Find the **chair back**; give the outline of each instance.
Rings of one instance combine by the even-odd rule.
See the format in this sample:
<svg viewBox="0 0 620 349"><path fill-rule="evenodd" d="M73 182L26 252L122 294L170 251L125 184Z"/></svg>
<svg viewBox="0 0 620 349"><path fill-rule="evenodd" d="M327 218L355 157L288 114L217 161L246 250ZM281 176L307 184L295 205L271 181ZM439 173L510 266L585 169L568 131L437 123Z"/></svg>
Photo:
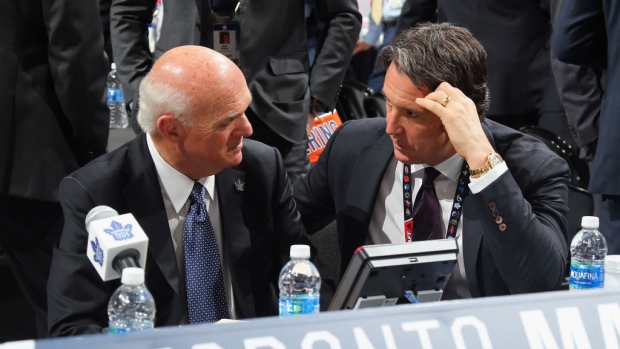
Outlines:
<svg viewBox="0 0 620 349"><path fill-rule="evenodd" d="M531 136L543 142L550 149L565 160L569 166L571 173L570 184L586 190L590 179L588 164L583 160L578 157L577 150L560 137L552 132L548 130L535 126L527 126L520 129L520 132Z"/></svg>
<svg viewBox="0 0 620 349"><path fill-rule="evenodd" d="M341 85L336 103L336 109L343 123L350 120L366 118L367 117L366 112L364 109L364 99L372 94L372 90L368 86L363 83L355 81L346 81Z"/></svg>

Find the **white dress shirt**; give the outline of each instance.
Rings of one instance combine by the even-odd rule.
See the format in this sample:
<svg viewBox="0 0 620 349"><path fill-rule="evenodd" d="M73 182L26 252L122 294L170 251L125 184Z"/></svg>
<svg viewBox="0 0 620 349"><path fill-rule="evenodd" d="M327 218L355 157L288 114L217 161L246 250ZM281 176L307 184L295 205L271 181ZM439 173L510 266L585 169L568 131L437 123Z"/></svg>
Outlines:
<svg viewBox="0 0 620 349"><path fill-rule="evenodd" d="M405 243L403 201L403 164L394 157L388 165L378 192L369 226L369 232L366 243L370 244ZM440 204L442 223L442 231L445 239L446 234L461 168L464 160L460 155L456 154L452 157L433 167L441 173L434 182L436 194ZM465 298L472 298L467 282L463 260L462 236L463 232L462 218L465 208L463 208L456 234L457 243L459 251L454 271L447 285L442 299ZM470 178L469 188L471 193L479 193L507 170L507 165L503 162L479 178ZM412 199L416 197L423 180L425 164L411 164Z"/></svg>
<svg viewBox="0 0 620 349"><path fill-rule="evenodd" d="M186 216L190 205L189 197L194 185L194 181L178 171L166 162L156 149L150 136L147 133L147 145L156 168L174 248L181 282L182 299L186 302L185 287L185 276L183 242L184 225ZM220 256L229 315L230 319L236 319L232 286L230 272L227 266L227 257L223 245L224 236L222 231L220 213L215 186L215 175L196 180L206 187L205 200L207 209L215 234ZM187 323L187 309L185 309L183 323Z"/></svg>

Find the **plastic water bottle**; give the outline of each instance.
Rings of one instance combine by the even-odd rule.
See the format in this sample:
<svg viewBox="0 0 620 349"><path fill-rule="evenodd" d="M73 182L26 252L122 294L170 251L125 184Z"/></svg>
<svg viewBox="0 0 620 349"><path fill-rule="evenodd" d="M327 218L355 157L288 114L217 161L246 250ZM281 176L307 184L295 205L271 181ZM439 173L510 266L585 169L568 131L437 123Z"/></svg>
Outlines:
<svg viewBox="0 0 620 349"><path fill-rule="evenodd" d="M128 116L125 108L124 95L121 84L118 78L116 68L116 64L112 62L110 71L107 80L107 101L110 112L110 128L115 129L126 128L128 125Z"/></svg>
<svg viewBox="0 0 620 349"><path fill-rule="evenodd" d="M109 328L109 333L124 333L128 332L153 329L154 325L156 308L153 297L144 284L144 270L140 268L130 268L123 269L121 280L122 285L114 292L110 299L108 306Z"/></svg>
<svg viewBox="0 0 620 349"><path fill-rule="evenodd" d="M607 253L607 246L604 236L598 231L599 221L598 217L590 216L584 216L582 219L582 228L574 237L570 245L571 259L570 270L569 289L580 289L603 288L605 283L605 257Z"/></svg>
<svg viewBox="0 0 620 349"><path fill-rule="evenodd" d="M313 263L309 261L310 255L310 247L307 245L292 245L290 248L290 254L291 260L282 268L279 278L279 288L280 292L279 301L279 315L282 317L294 316L299 315L314 314L319 312L319 294L321 283L320 275Z"/></svg>

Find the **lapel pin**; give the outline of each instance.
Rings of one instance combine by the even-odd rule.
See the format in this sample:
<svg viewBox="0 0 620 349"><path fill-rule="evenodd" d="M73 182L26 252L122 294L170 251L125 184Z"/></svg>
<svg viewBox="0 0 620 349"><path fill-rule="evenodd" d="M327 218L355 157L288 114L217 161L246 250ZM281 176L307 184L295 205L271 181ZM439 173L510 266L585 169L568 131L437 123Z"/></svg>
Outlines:
<svg viewBox="0 0 620 349"><path fill-rule="evenodd" d="M236 191L240 192L244 191L244 188L245 182L244 182L239 179L233 183Z"/></svg>

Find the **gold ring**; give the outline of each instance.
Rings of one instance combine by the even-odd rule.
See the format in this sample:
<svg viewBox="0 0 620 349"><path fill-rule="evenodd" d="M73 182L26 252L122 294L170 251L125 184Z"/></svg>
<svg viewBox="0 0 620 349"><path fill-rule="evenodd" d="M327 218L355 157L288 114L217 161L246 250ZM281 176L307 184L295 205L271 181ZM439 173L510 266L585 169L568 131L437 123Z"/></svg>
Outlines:
<svg viewBox="0 0 620 349"><path fill-rule="evenodd" d="M451 99L451 97L450 96L446 96L446 97L440 104L444 107L446 107L450 101Z"/></svg>

